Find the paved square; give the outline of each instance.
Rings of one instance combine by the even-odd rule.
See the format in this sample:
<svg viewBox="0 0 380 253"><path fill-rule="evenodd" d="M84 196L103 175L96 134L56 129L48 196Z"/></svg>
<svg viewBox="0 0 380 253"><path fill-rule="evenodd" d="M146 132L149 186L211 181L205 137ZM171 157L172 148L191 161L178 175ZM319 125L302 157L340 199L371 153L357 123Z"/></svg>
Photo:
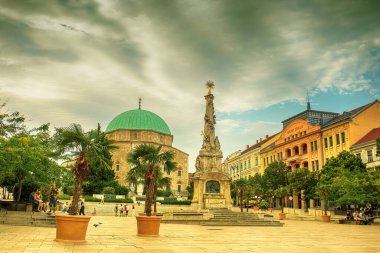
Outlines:
<svg viewBox="0 0 380 253"><path fill-rule="evenodd" d="M379 236L380 222L368 226L350 225L343 225L310 221L298 221L286 220L284 227L222 227L187 225L161 224L160 237L156 238L146 238L136 236L136 219L131 217L94 216L90 221L86 243L67 243L55 242L55 228L31 227L22 226L0 225L0 252L52 252L56 253L63 252L152 252L156 253L167 252L303 252L307 253L312 252L380 252ZM93 224L103 223L96 227Z"/></svg>

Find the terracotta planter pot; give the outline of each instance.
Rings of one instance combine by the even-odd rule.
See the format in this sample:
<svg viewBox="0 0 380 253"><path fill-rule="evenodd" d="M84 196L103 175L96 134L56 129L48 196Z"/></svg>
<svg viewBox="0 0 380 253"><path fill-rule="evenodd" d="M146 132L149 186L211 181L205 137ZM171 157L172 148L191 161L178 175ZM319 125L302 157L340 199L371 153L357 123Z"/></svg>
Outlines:
<svg viewBox="0 0 380 253"><path fill-rule="evenodd" d="M280 213L278 214L279 220L283 220L286 219L286 213Z"/></svg>
<svg viewBox="0 0 380 253"><path fill-rule="evenodd" d="M55 216L56 220L56 241L70 241L81 242L85 241L85 240L88 224L91 218L90 216L81 216L61 215L57 215Z"/></svg>
<svg viewBox="0 0 380 253"><path fill-rule="evenodd" d="M321 221L324 222L330 222L330 217L332 216L328 215L322 215L321 217Z"/></svg>
<svg viewBox="0 0 380 253"><path fill-rule="evenodd" d="M138 216L136 217L137 223L137 235L140 236L148 236L152 237L159 236L159 231L161 219L161 217L153 216Z"/></svg>

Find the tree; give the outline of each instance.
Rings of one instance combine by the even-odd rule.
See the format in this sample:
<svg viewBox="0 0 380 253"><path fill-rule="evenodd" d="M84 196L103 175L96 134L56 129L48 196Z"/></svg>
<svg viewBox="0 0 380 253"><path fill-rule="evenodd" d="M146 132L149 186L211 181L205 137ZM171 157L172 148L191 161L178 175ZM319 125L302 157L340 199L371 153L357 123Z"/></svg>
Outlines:
<svg viewBox="0 0 380 253"><path fill-rule="evenodd" d="M96 193L100 193L104 187L111 187L115 188L115 184L119 185L115 180L115 174L112 168L112 164L113 164L111 151L112 151L118 148L114 144L115 142L107 138L106 134L101 129L99 123L97 129L91 130L89 134L91 135L95 142L102 146L103 148L101 152L104 159L104 163L108 166L103 166L95 156L91 153L88 158L89 168L86 180L83 186L83 190L84 194L89 195Z"/></svg>
<svg viewBox="0 0 380 253"><path fill-rule="evenodd" d="M294 171L295 172L290 172L287 174L288 178L289 188L296 194L301 193L303 190L306 196L306 189L308 188L309 180L311 179L310 176L310 171L306 168L301 168Z"/></svg>
<svg viewBox="0 0 380 253"><path fill-rule="evenodd" d="M288 187L287 187L281 186L283 187L278 188L274 191L274 195L278 198L280 199L281 214L282 213L284 213L283 206L283 198L288 195L289 195L289 192Z"/></svg>
<svg viewBox="0 0 380 253"><path fill-rule="evenodd" d="M360 188L359 183L365 183L362 179L368 173L360 158L347 151L343 151L336 157L334 157L328 160L320 173L318 182L316 187L316 191L324 201L323 209L326 216L327 214L327 201L336 201L340 203L352 204L360 201L355 197L356 193L349 194L352 192L353 187L357 193L363 192ZM350 196L355 198L347 198ZM368 194L364 192L364 195Z"/></svg>
<svg viewBox="0 0 380 253"><path fill-rule="evenodd" d="M264 174L263 175L263 179L265 182L266 187L269 189L275 190L283 186L287 186L288 185L288 181L287 174L289 170L286 167L285 163L276 161L270 164L269 165L265 170Z"/></svg>
<svg viewBox="0 0 380 253"><path fill-rule="evenodd" d="M248 182L246 179L242 178L233 182L233 186L231 187L233 191L235 191L238 197L238 202L240 206L241 212L243 212L243 200L244 192L247 190L248 186Z"/></svg>
<svg viewBox="0 0 380 253"><path fill-rule="evenodd" d="M73 124L65 128L56 128L55 138L57 147L57 154L68 154L72 161L74 161L73 170L73 174L75 178L75 182L72 206L68 213L75 216L78 212L78 203L82 190L82 186L89 170L89 157L91 157L99 164L105 167L109 166L107 160L104 156L104 151L109 148L102 143L98 143L91 132L84 132L80 124Z"/></svg>
<svg viewBox="0 0 380 253"><path fill-rule="evenodd" d="M155 187L157 180L157 169L160 168L165 172L169 172L173 170L176 166L176 162L173 162L174 157L174 153L170 151L161 152L162 147L161 145L157 147L150 145L145 144L141 144L134 149L128 156L127 161L131 164L133 169L136 170L136 175L144 175L144 179L146 195L145 208L145 212L147 216L151 216L151 207L155 197Z"/></svg>

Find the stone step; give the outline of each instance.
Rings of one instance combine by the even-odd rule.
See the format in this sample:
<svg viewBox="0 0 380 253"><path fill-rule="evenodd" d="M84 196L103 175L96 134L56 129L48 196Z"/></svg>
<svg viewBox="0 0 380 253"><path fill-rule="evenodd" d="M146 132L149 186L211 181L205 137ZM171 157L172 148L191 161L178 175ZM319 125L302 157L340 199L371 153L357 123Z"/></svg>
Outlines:
<svg viewBox="0 0 380 253"><path fill-rule="evenodd" d="M207 221L209 222L205 222L201 223L201 225L206 226L283 226L283 223L281 223L278 221L265 221L247 222L233 222L235 221L227 222L221 222Z"/></svg>
<svg viewBox="0 0 380 253"><path fill-rule="evenodd" d="M34 212L12 211L9 211L5 212L1 212L0 215L0 223L3 224L21 225L28 226L42 226L55 227L55 223L56 223L54 215L49 215L45 213Z"/></svg>

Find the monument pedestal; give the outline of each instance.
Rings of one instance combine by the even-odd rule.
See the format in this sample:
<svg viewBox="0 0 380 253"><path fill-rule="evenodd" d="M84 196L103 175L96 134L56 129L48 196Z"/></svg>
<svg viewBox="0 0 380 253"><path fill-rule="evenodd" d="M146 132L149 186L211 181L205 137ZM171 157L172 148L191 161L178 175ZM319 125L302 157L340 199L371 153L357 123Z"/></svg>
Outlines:
<svg viewBox="0 0 380 253"><path fill-rule="evenodd" d="M194 192L191 207L196 210L208 209L227 208L231 208L232 204L230 192L230 178L227 174L220 172L206 172L201 175L198 175L193 178L194 184Z"/></svg>

